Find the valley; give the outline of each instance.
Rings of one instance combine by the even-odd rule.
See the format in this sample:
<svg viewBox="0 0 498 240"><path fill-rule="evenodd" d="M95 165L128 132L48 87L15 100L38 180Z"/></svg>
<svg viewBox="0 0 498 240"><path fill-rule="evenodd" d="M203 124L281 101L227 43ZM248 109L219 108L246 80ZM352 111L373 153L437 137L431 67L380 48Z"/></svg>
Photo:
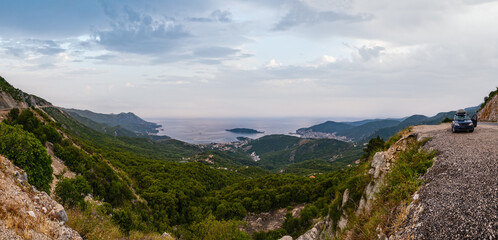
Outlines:
<svg viewBox="0 0 498 240"><path fill-rule="evenodd" d="M21 97L4 115L0 127L0 154L25 172L29 183L59 202L67 215L67 220L59 221L64 231L76 231L83 239L156 239L161 238L204 239L280 239L284 237L296 239L354 238L371 238L380 232L374 227L379 225L392 226L391 220L373 218L369 213L384 215L408 202L423 183L420 179L435 161L436 152L422 147L431 137L412 125L435 123L441 118L453 114L449 111L432 117L417 115L401 119L380 119L355 122L328 122L297 131L304 134L324 133L334 136L309 138L278 134L267 135L256 139L240 138L233 142L204 144L190 144L167 137L157 136L154 131L159 125L146 122L132 113L111 115L59 108L42 99L27 104ZM0 79L13 92L21 96L30 96ZM380 233L388 235L394 233L386 226ZM401 192L388 190L402 184ZM384 193L383 197L376 197L375 192ZM447 130L446 125L434 125ZM371 227L360 228L364 224ZM31 228L32 224L22 225Z"/></svg>

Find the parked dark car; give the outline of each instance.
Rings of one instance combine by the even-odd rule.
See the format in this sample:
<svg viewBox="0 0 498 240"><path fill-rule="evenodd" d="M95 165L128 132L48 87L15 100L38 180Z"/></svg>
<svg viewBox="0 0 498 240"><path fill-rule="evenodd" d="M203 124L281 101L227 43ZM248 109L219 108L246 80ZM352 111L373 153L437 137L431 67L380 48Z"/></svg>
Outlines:
<svg viewBox="0 0 498 240"><path fill-rule="evenodd" d="M452 132L460 132L464 131L469 132L473 132L475 127L477 126L477 116L475 115L471 118L466 112L465 110L461 109L455 113L455 114L453 118L452 125Z"/></svg>

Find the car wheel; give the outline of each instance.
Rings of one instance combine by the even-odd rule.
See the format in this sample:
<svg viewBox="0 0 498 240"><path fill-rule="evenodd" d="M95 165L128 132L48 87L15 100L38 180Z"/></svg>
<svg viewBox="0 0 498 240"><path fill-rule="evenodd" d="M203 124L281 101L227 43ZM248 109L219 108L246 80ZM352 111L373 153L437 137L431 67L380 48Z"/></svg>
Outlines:
<svg viewBox="0 0 498 240"><path fill-rule="evenodd" d="M474 132L473 128L471 131L470 129L470 132Z"/></svg>

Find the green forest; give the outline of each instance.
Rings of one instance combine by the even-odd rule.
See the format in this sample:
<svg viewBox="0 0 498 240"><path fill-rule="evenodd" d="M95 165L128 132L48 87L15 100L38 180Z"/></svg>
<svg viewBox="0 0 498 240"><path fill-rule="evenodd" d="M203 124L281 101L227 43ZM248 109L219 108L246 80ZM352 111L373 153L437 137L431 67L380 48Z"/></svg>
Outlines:
<svg viewBox="0 0 498 240"><path fill-rule="evenodd" d="M57 175L59 181L55 189L56 198L64 205L70 214L70 225L87 239L98 239L95 231L103 231L110 236L134 236L139 238L165 232L187 239L277 239L285 235L298 237L312 227L314 218L329 217L335 222L339 220L341 209L357 205L367 184L371 181L371 175L365 174L369 167L369 161L375 152L386 149L400 138L399 133L386 142L379 137L371 139L364 148L348 143L330 139L312 140L279 135L267 136L251 142L251 151L258 151L265 160L261 163L253 162L244 151L224 151L206 149L171 139L157 141L147 138L112 136L89 128L53 106L40 109L32 107L24 110L12 109L5 120L0 125L0 152L26 171L30 183L42 191L49 192L52 179L51 159L44 147L52 147L55 155L63 161L69 170L77 174L76 178L70 179ZM243 218L249 213L267 212L276 209L288 209L282 229L266 232L256 232L250 235L241 230L244 226ZM279 165L269 163L283 161L289 153L295 154L293 164L281 165L285 171L276 172L271 169ZM297 219L290 212L295 205L306 204ZM350 193L350 200L346 205L342 204L342 194L347 188ZM356 160L362 154L360 164L345 166L347 159ZM216 165L191 159L213 158L217 160ZM84 200L87 195L92 197L98 204ZM430 165L422 162L420 173ZM103 230L96 221L101 222L108 230ZM336 160L341 164L331 165ZM409 172L410 177L418 175ZM94 214L100 215L95 221Z"/></svg>
<svg viewBox="0 0 498 240"><path fill-rule="evenodd" d="M154 141L150 139L127 137L115 137L92 130L56 108L30 108L22 111L14 108L0 127L2 133L1 152L27 171L30 183L42 190L47 191L52 180L51 160L43 146L48 142L52 144L55 155L64 161L67 167L78 175L75 179L61 178L55 190L58 199L68 208L83 211L90 207L84 200L84 196L90 194L95 199L104 203L100 212L105 215L126 234L134 231L147 232L170 232L191 239L213 234L205 231L216 231L209 226L213 225L225 229L221 232L233 232L237 238L251 238L245 233L240 231L241 221L248 212L260 213L279 208L284 208L302 203L309 203L300 219L288 218L284 229L268 235L276 237L288 234L295 236L301 234L311 226L313 218L327 215L331 209L329 205L343 189L361 185L368 180L361 174L356 176L357 167L318 175L314 178L310 178L306 175L273 173L258 166L243 153L227 153L213 150L203 151L197 147L174 140ZM219 169L200 162L181 162L187 156L197 156L201 158L207 155L214 156L232 167L232 171ZM264 153L287 151L288 145L294 146L295 139L281 142L278 136L280 144L267 149L260 149ZM20 144L29 144L31 152L21 154L15 147ZM253 237L266 240L266 233L256 233ZM302 162L307 156L299 156L297 162ZM314 160L323 158L321 152L317 151L318 155ZM256 141L253 148L263 148ZM348 148L349 144L344 143L343 148Z"/></svg>

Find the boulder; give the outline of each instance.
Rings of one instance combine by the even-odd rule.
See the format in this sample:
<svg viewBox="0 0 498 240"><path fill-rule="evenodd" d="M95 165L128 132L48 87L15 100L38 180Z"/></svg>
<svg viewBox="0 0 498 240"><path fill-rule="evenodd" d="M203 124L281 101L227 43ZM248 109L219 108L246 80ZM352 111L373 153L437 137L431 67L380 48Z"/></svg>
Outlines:
<svg viewBox="0 0 498 240"><path fill-rule="evenodd" d="M22 183L26 183L28 182L28 178L26 173L23 171L21 172L16 172L16 178Z"/></svg>
<svg viewBox="0 0 498 240"><path fill-rule="evenodd" d="M291 236L287 235L285 236L284 236L278 240L293 240L293 238Z"/></svg>
<svg viewBox="0 0 498 240"><path fill-rule="evenodd" d="M298 237L296 240L315 240L319 238L321 231L323 227L324 223L323 221L318 221L313 227L313 228L308 231L304 234Z"/></svg>
<svg viewBox="0 0 498 240"><path fill-rule="evenodd" d="M173 238L172 235L166 232L164 232L161 236L161 238Z"/></svg>
<svg viewBox="0 0 498 240"><path fill-rule="evenodd" d="M65 223L68 221L68 218L66 213L62 205L58 204L57 203L54 209L54 214L56 219Z"/></svg>

